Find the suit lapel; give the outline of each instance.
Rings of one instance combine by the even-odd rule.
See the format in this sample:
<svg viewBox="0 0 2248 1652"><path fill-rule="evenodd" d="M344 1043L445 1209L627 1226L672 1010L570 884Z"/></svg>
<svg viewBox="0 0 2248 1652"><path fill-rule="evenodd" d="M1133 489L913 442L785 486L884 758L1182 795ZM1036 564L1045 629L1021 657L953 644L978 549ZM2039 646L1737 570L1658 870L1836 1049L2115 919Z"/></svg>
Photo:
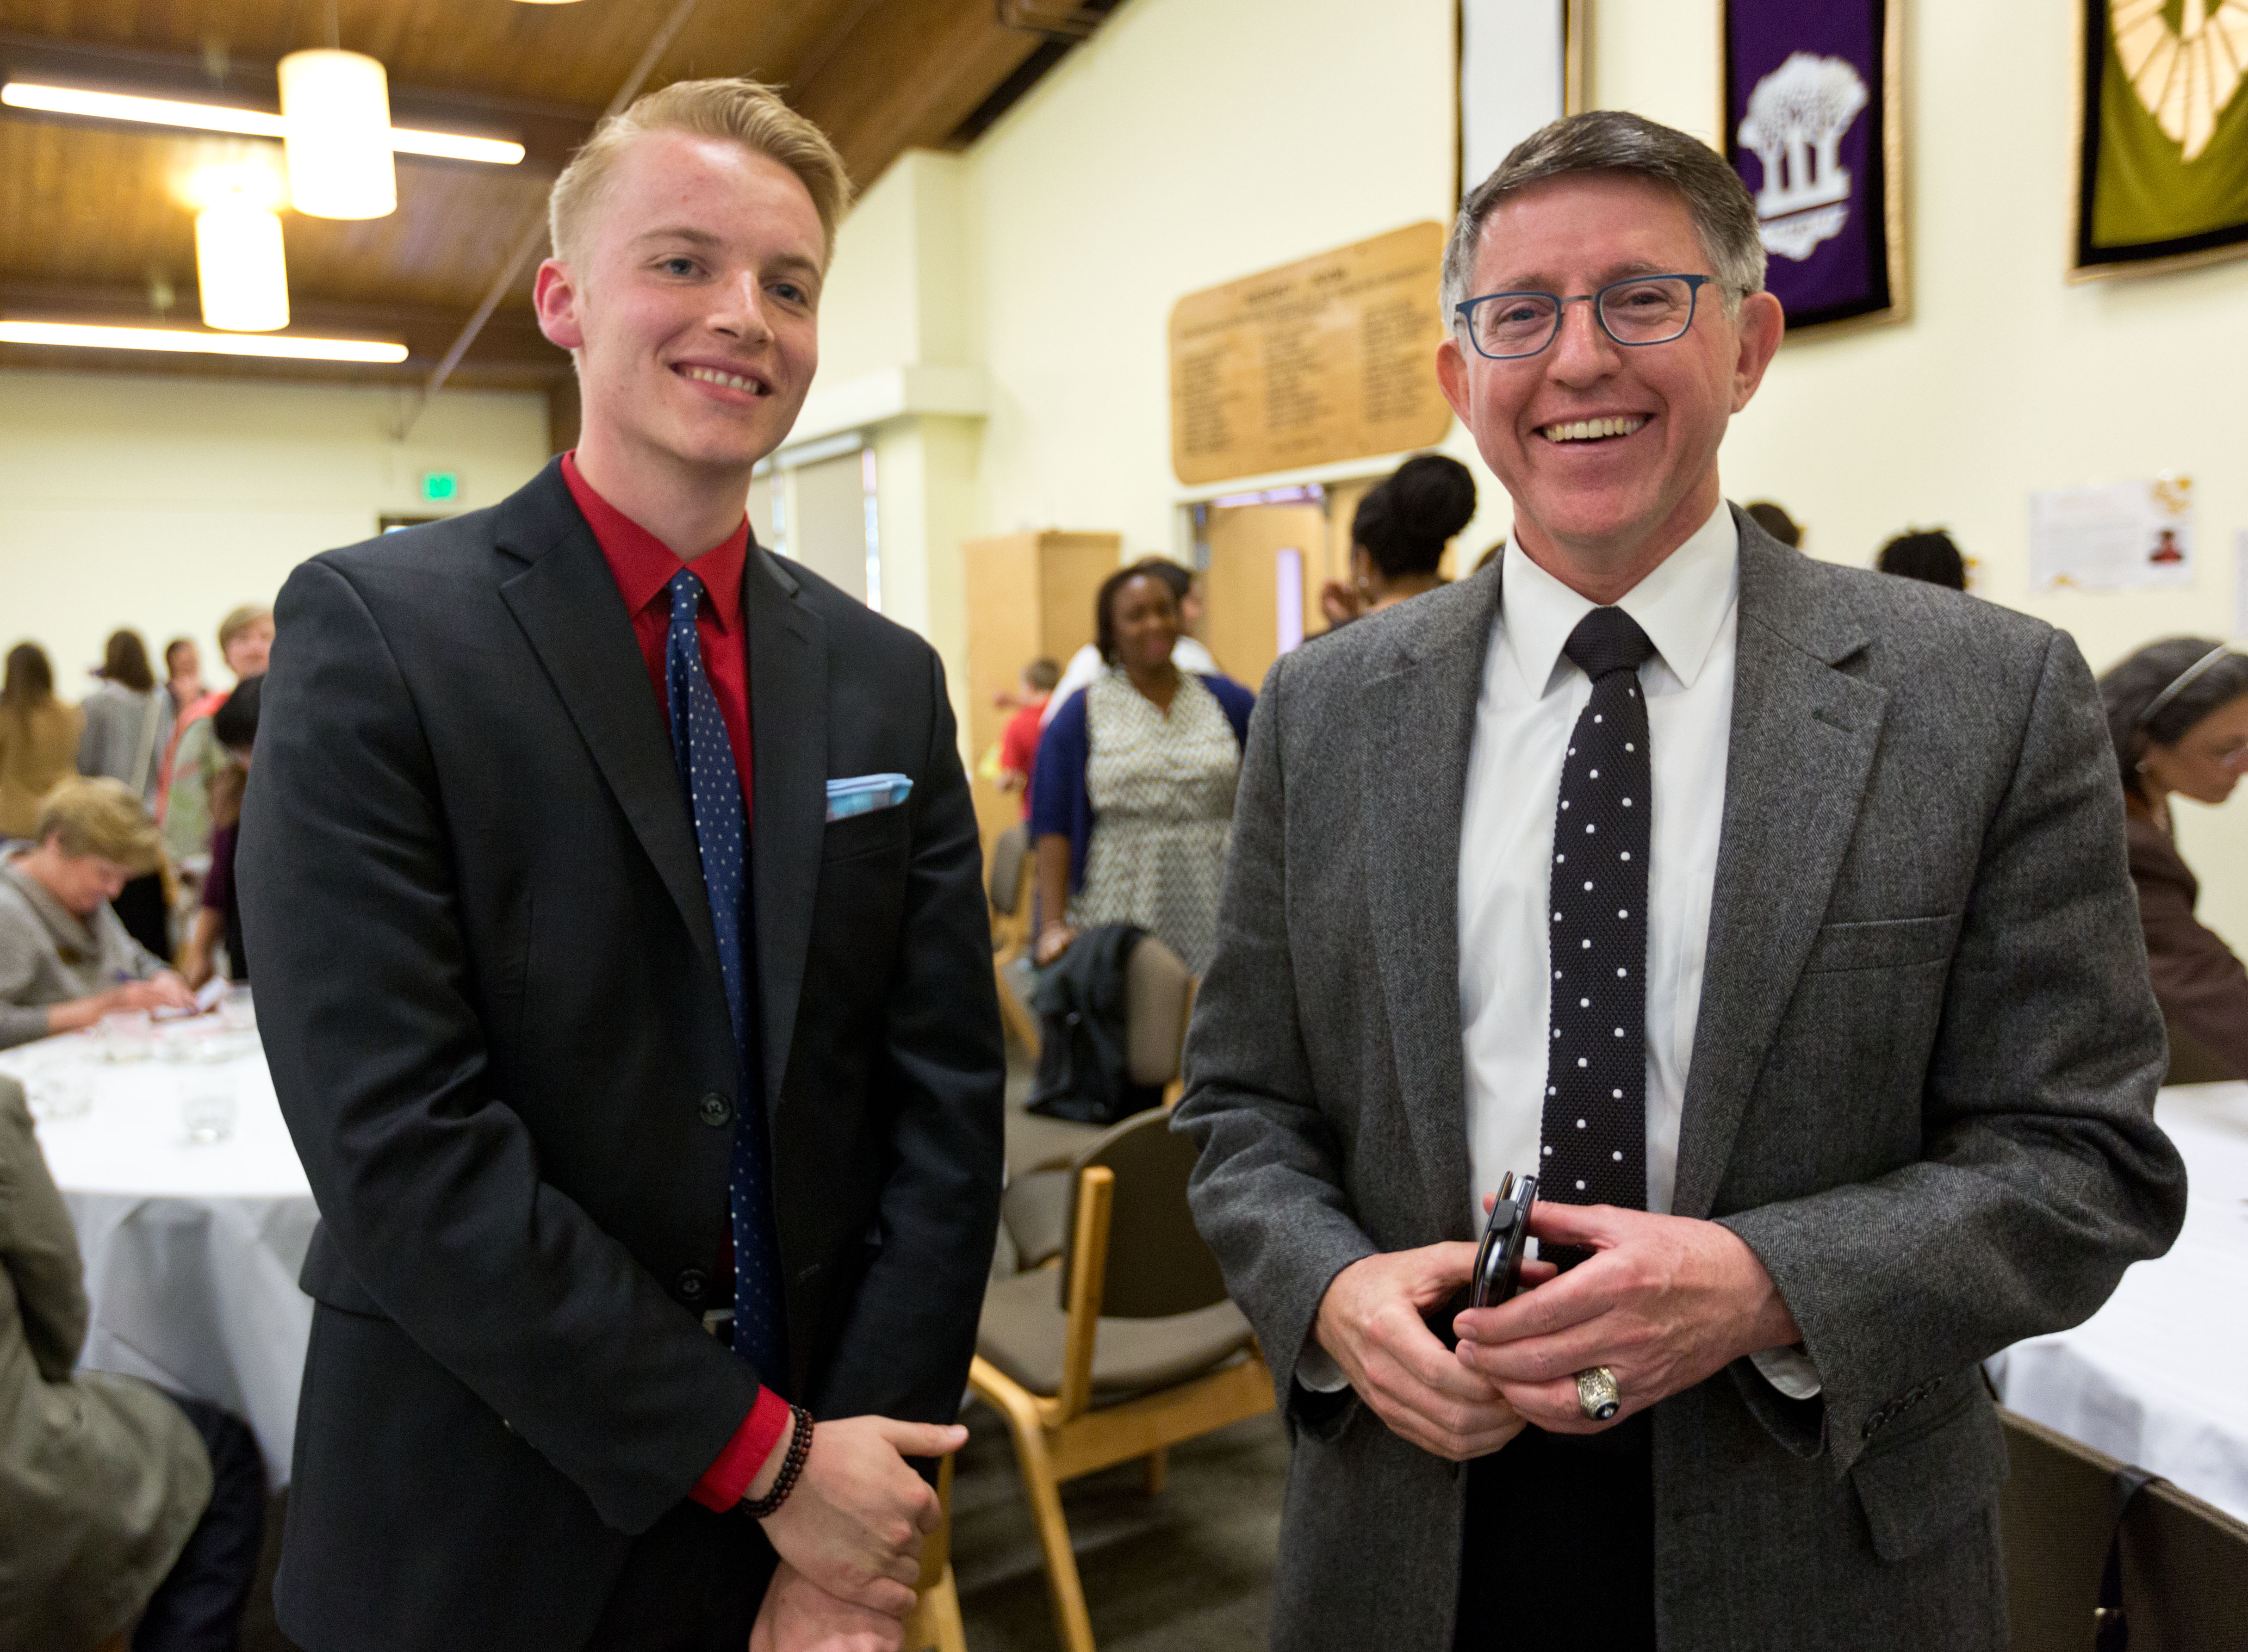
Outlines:
<svg viewBox="0 0 2248 1652"><path fill-rule="evenodd" d="M1833 668L1866 647L1868 633L1833 608L1799 553L1783 549L1743 519L1737 671L1723 819L1701 1004L1683 1110L1673 1214L1703 1217L1710 1211L1745 1104L1824 917L1837 873L1851 840L1882 729L1887 690Z"/></svg>
<svg viewBox="0 0 2248 1652"><path fill-rule="evenodd" d="M751 875L767 1107L777 1106L791 1050L809 943L825 833L828 747L827 642L823 620L797 599L798 585L775 559L752 545L744 578L754 769Z"/></svg>
<svg viewBox="0 0 2248 1652"><path fill-rule="evenodd" d="M1366 726L1360 785L1370 929L1384 995L1402 1102L1436 1231L1452 1234L1468 1215L1470 1195L1459 986L1458 870L1465 778L1490 631L1499 601L1499 578L1491 574L1415 600L1414 625L1399 621L1394 665L1370 674L1360 692Z"/></svg>
<svg viewBox="0 0 2248 1652"><path fill-rule="evenodd" d="M501 540L503 549L531 559L525 570L502 584L501 594L539 659L609 787L684 919L699 953L715 977L718 970L715 936L693 828L667 733L622 598L593 533L575 510L556 469L546 476L561 497L559 513L548 507L544 533Z"/></svg>

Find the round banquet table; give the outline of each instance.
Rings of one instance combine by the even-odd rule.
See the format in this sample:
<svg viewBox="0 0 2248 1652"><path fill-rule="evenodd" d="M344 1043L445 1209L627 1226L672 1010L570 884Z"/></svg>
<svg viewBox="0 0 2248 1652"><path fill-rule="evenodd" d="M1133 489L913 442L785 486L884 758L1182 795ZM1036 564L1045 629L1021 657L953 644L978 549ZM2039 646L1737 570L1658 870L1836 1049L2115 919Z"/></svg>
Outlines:
<svg viewBox="0 0 2248 1652"><path fill-rule="evenodd" d="M37 1128L44 1155L71 1214L83 1257L91 1321L81 1367L131 1374L223 1407L249 1422L276 1488L286 1481L312 1305L296 1283L318 1215L280 1112L255 1032L223 1028L213 1016L161 1028L153 1058L112 1063L99 1034L68 1034L0 1052L0 1070L19 1078L67 1069L91 1082L92 1106L81 1117L40 1120ZM236 1111L231 1138L202 1145L190 1141L182 1117L182 1099L216 1090L232 1094Z"/></svg>
<svg viewBox="0 0 2248 1652"><path fill-rule="evenodd" d="M2121 1460L2142 1466L2240 1518L2248 1519L2248 1083L2179 1086L2161 1092L2155 1115L2186 1160L2189 1181L2188 1212L2182 1234L2168 1256L2130 1267L2115 1293L2093 1318L2073 1330L2017 1344L1990 1363L1993 1377L2007 1406Z"/></svg>

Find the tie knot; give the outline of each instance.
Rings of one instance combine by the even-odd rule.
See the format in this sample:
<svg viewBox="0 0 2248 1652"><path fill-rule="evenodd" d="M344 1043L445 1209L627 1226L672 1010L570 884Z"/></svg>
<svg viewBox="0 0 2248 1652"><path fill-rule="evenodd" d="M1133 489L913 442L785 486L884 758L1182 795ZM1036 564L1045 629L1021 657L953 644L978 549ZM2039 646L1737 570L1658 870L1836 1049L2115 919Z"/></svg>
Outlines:
<svg viewBox="0 0 2248 1652"><path fill-rule="evenodd" d="M691 569L683 567L668 582L667 586L675 619L682 614L690 615L696 614L703 590L700 579Z"/></svg>
<svg viewBox="0 0 2248 1652"><path fill-rule="evenodd" d="M1595 682L1616 671L1635 670L1655 653L1655 647L1637 622L1619 607L1605 607L1593 608L1576 626L1564 648L1566 655Z"/></svg>

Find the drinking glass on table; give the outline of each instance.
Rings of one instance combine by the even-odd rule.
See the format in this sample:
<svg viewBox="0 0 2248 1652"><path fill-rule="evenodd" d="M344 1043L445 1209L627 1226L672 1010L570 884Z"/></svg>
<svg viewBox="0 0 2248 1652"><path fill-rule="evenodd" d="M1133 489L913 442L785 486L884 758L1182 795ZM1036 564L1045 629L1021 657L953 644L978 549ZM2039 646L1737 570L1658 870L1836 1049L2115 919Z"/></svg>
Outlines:
<svg viewBox="0 0 2248 1652"><path fill-rule="evenodd" d="M100 1023L106 1059L113 1062L135 1062L148 1059L154 1050L154 1030L151 1017L147 1011L119 1011L103 1017Z"/></svg>
<svg viewBox="0 0 2248 1652"><path fill-rule="evenodd" d="M182 1122L192 1144L210 1145L230 1139L233 1132L236 1110L236 1100L231 1090L206 1079L198 1079L183 1086L181 1105Z"/></svg>

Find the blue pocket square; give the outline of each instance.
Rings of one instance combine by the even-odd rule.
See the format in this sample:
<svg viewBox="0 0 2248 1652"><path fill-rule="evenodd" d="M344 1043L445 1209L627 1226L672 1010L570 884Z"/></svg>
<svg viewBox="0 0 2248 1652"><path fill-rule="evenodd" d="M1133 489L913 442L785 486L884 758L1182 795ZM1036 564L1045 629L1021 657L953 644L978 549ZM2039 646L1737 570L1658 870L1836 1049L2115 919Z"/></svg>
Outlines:
<svg viewBox="0 0 2248 1652"><path fill-rule="evenodd" d="M913 788L911 779L903 774L886 773L827 781L826 820L832 822L903 804Z"/></svg>

